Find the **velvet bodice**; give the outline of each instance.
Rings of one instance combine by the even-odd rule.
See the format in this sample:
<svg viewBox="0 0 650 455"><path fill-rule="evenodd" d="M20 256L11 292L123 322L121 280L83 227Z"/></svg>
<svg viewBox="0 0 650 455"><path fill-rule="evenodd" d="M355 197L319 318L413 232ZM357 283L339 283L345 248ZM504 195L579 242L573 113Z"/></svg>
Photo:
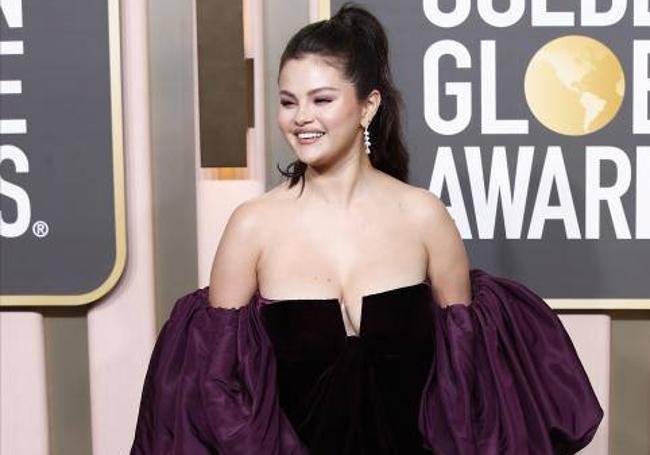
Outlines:
<svg viewBox="0 0 650 455"><path fill-rule="evenodd" d="M347 335L338 299L306 299L272 300L262 298L261 318L274 350L277 364L277 380L280 405L305 444L313 454L345 454L349 453L400 454L432 453L424 449L418 427L418 411L423 388L433 359L434 345L434 328L431 304L431 289L426 282L363 296L359 335Z"/></svg>

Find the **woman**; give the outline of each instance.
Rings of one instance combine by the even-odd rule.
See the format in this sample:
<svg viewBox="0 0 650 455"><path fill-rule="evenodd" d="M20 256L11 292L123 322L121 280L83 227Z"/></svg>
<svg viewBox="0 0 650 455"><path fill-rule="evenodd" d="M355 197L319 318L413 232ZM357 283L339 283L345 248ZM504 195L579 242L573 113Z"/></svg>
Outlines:
<svg viewBox="0 0 650 455"><path fill-rule="evenodd" d="M399 96L391 79L386 36L379 22L364 9L346 4L332 19L304 27L289 42L280 62L278 124L298 158L283 174L290 179L262 196L240 205L231 216L216 252L209 286L179 299L156 344L145 383L132 453L245 454L528 454L574 453L591 441L603 414L573 347L558 318L539 297L523 285L470 268L463 243L444 205L433 193L407 184L407 154L401 137Z"/></svg>

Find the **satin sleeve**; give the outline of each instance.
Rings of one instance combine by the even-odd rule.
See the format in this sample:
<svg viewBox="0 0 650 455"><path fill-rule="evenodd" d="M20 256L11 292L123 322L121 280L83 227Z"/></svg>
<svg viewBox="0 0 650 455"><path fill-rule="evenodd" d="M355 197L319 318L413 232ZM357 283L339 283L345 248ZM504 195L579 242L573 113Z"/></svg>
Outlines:
<svg viewBox="0 0 650 455"><path fill-rule="evenodd" d="M254 296L249 304L237 309L215 308L208 303L208 288L204 287L178 299L156 342L145 378L131 455L158 454L222 454L226 455L247 454L308 454L279 405L276 387L276 367L271 345L259 319L259 300Z"/></svg>
<svg viewBox="0 0 650 455"><path fill-rule="evenodd" d="M471 269L470 274L472 297L470 305L459 303L442 308L434 303L436 338L435 357L421 399L418 425L426 445L436 454L453 455L473 455L574 454L591 441L603 417L603 412L573 345L559 318L541 298L521 283L492 275L480 269Z"/></svg>

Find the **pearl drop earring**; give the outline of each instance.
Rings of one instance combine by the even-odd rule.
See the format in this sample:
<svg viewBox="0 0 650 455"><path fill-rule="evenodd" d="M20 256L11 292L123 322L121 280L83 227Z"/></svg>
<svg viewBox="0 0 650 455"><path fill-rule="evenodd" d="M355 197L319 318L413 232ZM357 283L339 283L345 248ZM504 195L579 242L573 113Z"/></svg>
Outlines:
<svg viewBox="0 0 650 455"><path fill-rule="evenodd" d="M364 126L364 143L366 148L365 150L367 154L370 154L371 152L370 148L371 144L369 132L367 126Z"/></svg>

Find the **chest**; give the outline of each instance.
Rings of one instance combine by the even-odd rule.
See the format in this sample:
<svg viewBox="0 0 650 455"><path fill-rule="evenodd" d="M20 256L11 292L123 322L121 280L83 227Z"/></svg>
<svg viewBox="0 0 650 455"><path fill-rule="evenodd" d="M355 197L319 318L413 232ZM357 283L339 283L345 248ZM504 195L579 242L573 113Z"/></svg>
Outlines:
<svg viewBox="0 0 650 455"><path fill-rule="evenodd" d="M385 213L350 219L341 219L333 216L314 218L295 216L273 223L272 232L263 248L257 269L258 287L262 296L274 300L301 299L329 299L339 303L347 334L359 333L363 296L423 281L427 275L427 253L420 234L408 218Z"/></svg>

